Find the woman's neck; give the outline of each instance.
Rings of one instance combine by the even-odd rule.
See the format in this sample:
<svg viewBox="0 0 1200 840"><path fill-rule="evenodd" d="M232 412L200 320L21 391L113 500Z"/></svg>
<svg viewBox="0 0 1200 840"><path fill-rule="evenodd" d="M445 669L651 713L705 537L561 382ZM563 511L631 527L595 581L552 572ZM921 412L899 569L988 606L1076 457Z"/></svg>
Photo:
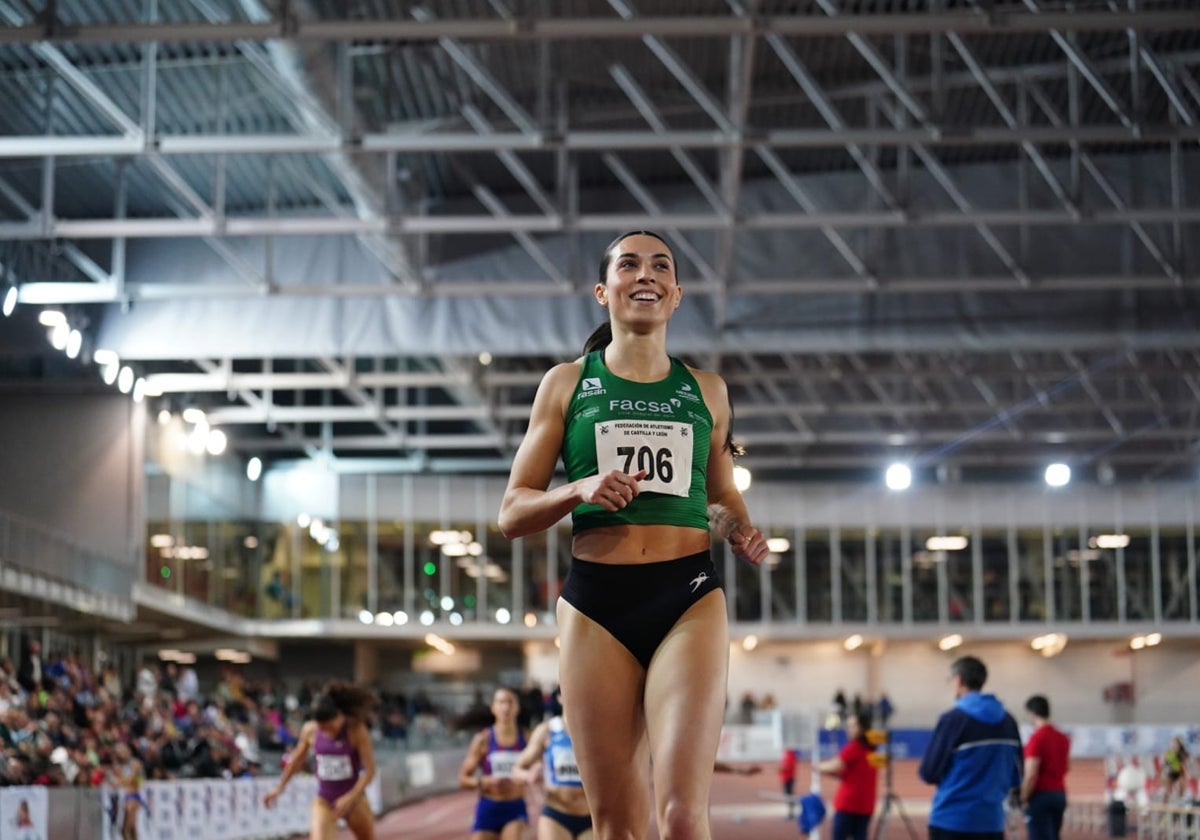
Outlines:
<svg viewBox="0 0 1200 840"><path fill-rule="evenodd" d="M604 352L604 361L609 370L621 377L636 381L654 381L664 378L670 371L670 360L665 348L665 336L662 331L647 334L626 332L624 333L614 330L614 339Z"/></svg>

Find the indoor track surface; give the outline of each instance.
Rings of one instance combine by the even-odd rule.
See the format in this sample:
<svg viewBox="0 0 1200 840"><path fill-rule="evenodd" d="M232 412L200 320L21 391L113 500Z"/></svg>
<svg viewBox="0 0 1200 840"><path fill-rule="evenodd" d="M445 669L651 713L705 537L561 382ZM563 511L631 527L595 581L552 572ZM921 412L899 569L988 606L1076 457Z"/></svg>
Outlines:
<svg viewBox="0 0 1200 840"><path fill-rule="evenodd" d="M763 764L760 774L745 776L718 774L715 778L711 801L711 824L713 840L792 840L801 836L795 822L786 819L786 805L781 799L773 764ZM377 824L377 840L468 840L475 799L474 792L465 791L430 798L401 807L381 817ZM916 761L902 761L895 764L894 789L902 804L905 820L898 809L893 809L885 821L885 840L903 840L927 837L926 822L932 788L918 780ZM1077 803L1089 802L1091 810L1099 814L1098 801L1102 798L1104 781L1102 761L1075 761L1068 776L1068 796L1075 790ZM1063 831L1063 840L1106 836L1102 827L1091 832L1075 828ZM798 765L798 787L806 793L809 776L807 764ZM822 786L822 794L828 806L837 784L829 780ZM1025 831L1014 825L1009 838L1025 838ZM829 819L823 825L822 837L829 838ZM337 840L350 840L351 835L343 829ZM648 840L657 840L658 834L651 825ZM876 838L876 824L874 820L869 833L872 840ZM532 827L527 834L527 840L533 840Z"/></svg>

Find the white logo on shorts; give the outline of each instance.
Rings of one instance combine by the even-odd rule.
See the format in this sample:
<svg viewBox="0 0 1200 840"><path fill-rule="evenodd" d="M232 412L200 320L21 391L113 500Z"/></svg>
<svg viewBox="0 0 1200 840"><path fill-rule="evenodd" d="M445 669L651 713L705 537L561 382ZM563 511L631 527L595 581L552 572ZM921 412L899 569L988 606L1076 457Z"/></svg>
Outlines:
<svg viewBox="0 0 1200 840"><path fill-rule="evenodd" d="M708 579L708 575L701 571L690 583L692 592L695 593L702 584Z"/></svg>

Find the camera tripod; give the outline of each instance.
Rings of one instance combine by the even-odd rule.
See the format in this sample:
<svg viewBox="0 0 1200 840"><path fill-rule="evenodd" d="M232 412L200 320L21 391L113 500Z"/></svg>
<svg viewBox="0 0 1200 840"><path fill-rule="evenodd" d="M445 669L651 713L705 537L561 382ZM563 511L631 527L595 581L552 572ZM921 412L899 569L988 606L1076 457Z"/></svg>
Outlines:
<svg viewBox="0 0 1200 840"><path fill-rule="evenodd" d="M893 782L893 761L890 729L884 732L883 746L886 761L884 769L885 793L883 804L876 822L872 840L880 840L886 836L886 826L889 817L894 810L900 817L905 827L910 840L919 840L920 836L904 808L902 800L895 794Z"/></svg>

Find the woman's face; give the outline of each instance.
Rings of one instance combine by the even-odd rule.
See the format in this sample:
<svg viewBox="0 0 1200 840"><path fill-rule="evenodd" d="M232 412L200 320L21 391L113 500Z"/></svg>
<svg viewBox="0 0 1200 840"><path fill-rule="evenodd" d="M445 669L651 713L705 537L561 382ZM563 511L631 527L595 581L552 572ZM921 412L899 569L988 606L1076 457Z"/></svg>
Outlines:
<svg viewBox="0 0 1200 840"><path fill-rule="evenodd" d="M654 236L635 234L621 240L613 250L606 274L606 283L596 285L595 292L597 300L610 311L612 321L631 322L665 322L678 306L682 295L682 289L677 282L674 258L666 244Z"/></svg>
<svg viewBox="0 0 1200 840"><path fill-rule="evenodd" d="M863 733L857 717L852 715L847 717L845 728L849 739L854 740L860 737Z"/></svg>
<svg viewBox="0 0 1200 840"><path fill-rule="evenodd" d="M516 696L512 692L505 689L499 689L494 693L490 710L498 722L511 722L516 719L519 708Z"/></svg>
<svg viewBox="0 0 1200 840"><path fill-rule="evenodd" d="M344 715L340 712L332 718L326 721L317 721L317 728L328 738L335 738L341 730L344 722Z"/></svg>

